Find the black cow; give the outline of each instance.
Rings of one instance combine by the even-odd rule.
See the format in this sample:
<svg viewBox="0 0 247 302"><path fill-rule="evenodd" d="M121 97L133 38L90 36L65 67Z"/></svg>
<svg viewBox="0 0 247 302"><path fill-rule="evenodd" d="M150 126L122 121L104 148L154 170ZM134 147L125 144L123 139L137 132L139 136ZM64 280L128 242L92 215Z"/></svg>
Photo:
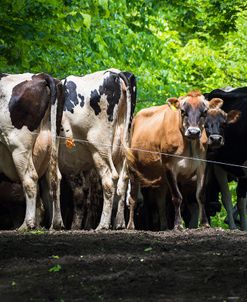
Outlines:
<svg viewBox="0 0 247 302"><path fill-rule="evenodd" d="M221 98L224 102L222 108L225 112L229 112L232 110L237 110L241 112L239 119L236 123L229 124L224 130L225 141L223 146L212 153L210 159L220 162L225 164L213 164L213 169L219 185L223 203L227 211L230 229L235 229L236 225L233 216L233 208L231 198L231 194L228 185L228 174L238 179L237 192L237 206L240 213L240 224L242 230L247 230L247 222L245 217L246 213L246 199L245 201L247 190L247 169L245 168L247 157L247 144L245 140L247 133L247 87L241 87L243 88L229 89L228 90L218 89L214 90L205 96L210 100L213 98Z"/></svg>

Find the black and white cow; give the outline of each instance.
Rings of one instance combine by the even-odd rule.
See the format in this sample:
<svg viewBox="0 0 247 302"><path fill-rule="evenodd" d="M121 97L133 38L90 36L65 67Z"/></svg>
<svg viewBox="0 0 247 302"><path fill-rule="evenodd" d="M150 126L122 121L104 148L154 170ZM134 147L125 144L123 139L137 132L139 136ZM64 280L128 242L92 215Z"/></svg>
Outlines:
<svg viewBox="0 0 247 302"><path fill-rule="evenodd" d="M60 141L59 158L59 165L62 175L78 174L82 171L87 171L95 166L97 172L101 179L102 183L104 200L102 213L100 222L97 229L106 229L110 228L114 196L117 195L119 200L115 223L116 228L125 228L124 211L124 203L127 184L127 166L121 145L129 145L129 131L136 100L136 82L133 74L113 69L97 72L83 76L69 76L63 80L65 98L61 132L60 135L65 139Z"/></svg>
<svg viewBox="0 0 247 302"><path fill-rule="evenodd" d="M38 74L24 73L26 74L2 74L0 77L0 154L1 158L0 165L0 172L7 176L10 180L21 183L23 188L26 201L26 212L24 222L19 229L34 228L36 225L36 202L38 190L38 181L43 175L49 187L48 196L54 200L54 209L59 208L59 172L57 164L58 146L56 135L57 125L59 125L58 117L57 94L56 81L50 76L44 73ZM62 224L61 216L55 210L51 224L51 228L60 228Z"/></svg>
<svg viewBox="0 0 247 302"><path fill-rule="evenodd" d="M246 211L247 176L247 168L246 164L247 160L247 145L245 140L247 133L247 87L241 87L243 88L229 89L225 90L219 89L214 90L205 96L210 100L213 98L221 98L224 102L222 109L229 114L233 110L237 110L241 113L237 123L230 123L224 130L225 141L223 146L215 151L210 159L227 164L221 164L213 165L214 172L219 185L223 203L227 211L230 229L235 229L236 226L233 215L233 209L230 191L228 185L228 174L238 179L237 192L237 204L240 215L240 224L242 230L247 230Z"/></svg>

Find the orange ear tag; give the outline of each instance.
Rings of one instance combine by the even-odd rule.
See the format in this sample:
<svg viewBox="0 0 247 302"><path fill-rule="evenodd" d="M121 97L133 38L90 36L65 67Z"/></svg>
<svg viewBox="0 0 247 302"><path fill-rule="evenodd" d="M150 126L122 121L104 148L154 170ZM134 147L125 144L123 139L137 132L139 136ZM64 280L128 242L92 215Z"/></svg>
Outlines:
<svg viewBox="0 0 247 302"><path fill-rule="evenodd" d="M75 148L75 144L73 139L72 138L68 138L67 140L66 138L66 146L68 149L72 149L74 146Z"/></svg>

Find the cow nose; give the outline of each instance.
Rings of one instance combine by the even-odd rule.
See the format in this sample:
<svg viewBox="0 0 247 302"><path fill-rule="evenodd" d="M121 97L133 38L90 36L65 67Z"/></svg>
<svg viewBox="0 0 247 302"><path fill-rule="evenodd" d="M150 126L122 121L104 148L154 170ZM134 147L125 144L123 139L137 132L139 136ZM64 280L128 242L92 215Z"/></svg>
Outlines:
<svg viewBox="0 0 247 302"><path fill-rule="evenodd" d="M187 136L190 138L196 138L200 137L201 133L201 130L197 127L189 127L186 132L187 132L186 135Z"/></svg>
<svg viewBox="0 0 247 302"><path fill-rule="evenodd" d="M209 138L209 144L214 147L218 147L222 145L223 143L223 137L220 135L213 134L215 135L210 135Z"/></svg>
<svg viewBox="0 0 247 302"><path fill-rule="evenodd" d="M215 135L217 134L213 135L210 135L210 138L212 142L217 142L221 143L223 138L222 137L221 135Z"/></svg>

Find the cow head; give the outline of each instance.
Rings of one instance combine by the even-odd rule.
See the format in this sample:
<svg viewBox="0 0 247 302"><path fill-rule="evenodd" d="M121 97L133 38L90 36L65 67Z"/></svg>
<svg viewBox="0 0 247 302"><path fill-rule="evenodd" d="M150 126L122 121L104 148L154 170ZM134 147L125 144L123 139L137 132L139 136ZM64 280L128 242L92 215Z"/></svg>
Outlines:
<svg viewBox="0 0 247 302"><path fill-rule="evenodd" d="M219 98L213 98L209 103L209 108L206 119L205 124L205 128L208 139L208 145L211 149L215 149L220 147L224 145L224 130L226 125L229 124L235 123L239 118L241 114L240 111L236 110L232 110L227 113L222 110L221 108L223 104L223 100Z"/></svg>
<svg viewBox="0 0 247 302"><path fill-rule="evenodd" d="M182 120L182 131L185 137L190 140L199 139L201 136L207 114L208 107L208 103L203 95L198 91L193 91L189 93L184 97L180 97L179 99L175 98L171 98L167 100L169 106L172 108L180 109Z"/></svg>

